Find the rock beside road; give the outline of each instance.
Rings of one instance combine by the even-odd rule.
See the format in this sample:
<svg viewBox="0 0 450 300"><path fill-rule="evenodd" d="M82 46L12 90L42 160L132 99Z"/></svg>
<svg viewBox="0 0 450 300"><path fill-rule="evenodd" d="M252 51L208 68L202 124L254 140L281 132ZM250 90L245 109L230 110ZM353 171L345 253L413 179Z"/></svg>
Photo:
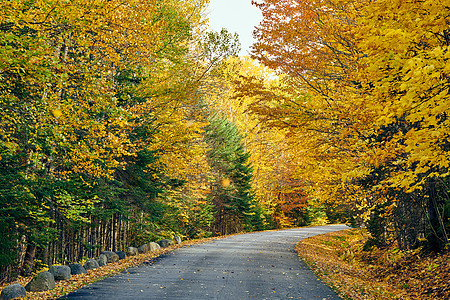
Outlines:
<svg viewBox="0 0 450 300"><path fill-rule="evenodd" d="M113 263L118 261L119 259L119 257L115 252L111 251L103 251L99 254L103 254L106 255L107 259L107 263Z"/></svg>
<svg viewBox="0 0 450 300"><path fill-rule="evenodd" d="M139 254L138 249L139 248L133 247L128 247L126 253L129 256L134 256Z"/></svg>
<svg viewBox="0 0 450 300"><path fill-rule="evenodd" d="M157 242L161 247L161 248L165 248L175 244L173 240L168 239L164 239L162 240L161 240Z"/></svg>
<svg viewBox="0 0 450 300"><path fill-rule="evenodd" d="M71 270L71 274L73 275L86 274L87 272L87 271L82 265L77 263L72 263L74 264L70 264L69 266Z"/></svg>
<svg viewBox="0 0 450 300"><path fill-rule="evenodd" d="M126 256L125 252L121 251L116 251L115 252L118 256L120 261L121 260L126 258Z"/></svg>
<svg viewBox="0 0 450 300"><path fill-rule="evenodd" d="M87 271L88 270L99 268L99 264L97 260L93 259L89 259L85 262L84 267Z"/></svg>
<svg viewBox="0 0 450 300"><path fill-rule="evenodd" d="M70 279L71 275L71 270L69 266L61 265L55 265L50 267L49 272L53 274L55 280L66 280Z"/></svg>
<svg viewBox="0 0 450 300"><path fill-rule="evenodd" d="M13 284L4 288L0 295L0 299L3 300L8 300L17 298L21 298L26 297L27 292L23 286L19 284Z"/></svg>
<svg viewBox="0 0 450 300"><path fill-rule="evenodd" d="M54 288L55 288L55 280L53 274L47 271L44 271L35 276L25 287L26 291L33 292L40 292L50 290Z"/></svg>
<svg viewBox="0 0 450 300"><path fill-rule="evenodd" d="M99 267L101 267L107 265L108 261L108 259L106 255L104 254L100 254L96 260L97 260Z"/></svg>
<svg viewBox="0 0 450 300"><path fill-rule="evenodd" d="M149 248L148 244L145 244L141 245L138 249L138 253L140 254L144 254L149 252Z"/></svg>
<svg viewBox="0 0 450 300"><path fill-rule="evenodd" d="M158 244L154 242L150 242L149 244L148 242L149 251L153 251L152 252L157 250L161 248L162 247Z"/></svg>

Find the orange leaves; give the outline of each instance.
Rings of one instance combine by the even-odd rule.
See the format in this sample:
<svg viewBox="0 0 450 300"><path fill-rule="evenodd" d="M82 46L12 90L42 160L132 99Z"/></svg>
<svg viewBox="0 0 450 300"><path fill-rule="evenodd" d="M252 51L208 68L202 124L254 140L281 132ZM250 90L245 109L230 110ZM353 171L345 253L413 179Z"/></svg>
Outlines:
<svg viewBox="0 0 450 300"><path fill-rule="evenodd" d="M302 160L301 151L290 145L286 136L289 131L285 123L290 117L294 122L295 111L286 107L282 108L279 106L283 101L285 95L278 78L273 71L248 58L231 58L220 69L220 88L210 100L214 105L230 121L236 124L240 132L245 134L245 149L251 154L250 159L253 169L253 186L255 190L256 196L261 204L272 216L280 227L289 226L297 222L298 212L304 205L306 200L302 190L303 186L296 178L296 169Z"/></svg>
<svg viewBox="0 0 450 300"><path fill-rule="evenodd" d="M256 113L266 117L265 120L288 130L290 143L302 152L303 164L296 174L315 182L327 183L339 182L341 176L336 174L344 174L354 169L355 159L363 146L358 140L364 134L370 119L364 107L359 107L357 98L359 91L352 86L351 75L356 69L357 55L350 30L357 15L355 5L352 1L304 1L298 2L274 0L268 0L259 5L263 12L265 19L258 28L255 35L259 40L253 47L253 56L263 63L289 75L281 78L280 88L271 90L277 97L262 95L273 107L264 106L257 101L254 106Z"/></svg>
<svg viewBox="0 0 450 300"><path fill-rule="evenodd" d="M254 78L241 79L240 94L254 98L250 108L265 123L285 129L287 142L301 157L301 163L295 171L295 176L309 182L315 195L331 202L357 201L366 193L358 183L376 169L383 169L385 178L377 181L369 188L381 193L390 187L410 192L421 188L428 178L449 176L450 159L448 149L450 125L447 115L450 110L448 72L449 50L448 45L448 4L434 1L312 1L263 0L255 4L263 11L264 19L255 32L256 42L253 47L253 57L288 76L281 76L280 84L277 88L264 86Z"/></svg>

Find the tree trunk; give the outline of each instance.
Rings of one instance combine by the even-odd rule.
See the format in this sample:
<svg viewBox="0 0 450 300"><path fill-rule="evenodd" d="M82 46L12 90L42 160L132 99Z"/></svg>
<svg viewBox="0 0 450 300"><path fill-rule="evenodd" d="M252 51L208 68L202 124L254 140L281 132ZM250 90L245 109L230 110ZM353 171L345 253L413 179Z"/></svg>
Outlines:
<svg viewBox="0 0 450 300"><path fill-rule="evenodd" d="M34 243L28 243L22 267L21 274L21 275L25 276L29 276L33 270L34 265L34 261L36 250L36 244Z"/></svg>
<svg viewBox="0 0 450 300"><path fill-rule="evenodd" d="M429 183L427 208L432 232L430 243L432 247L438 250L442 249L445 245L449 243L448 235L447 235L444 224L438 209L436 198L437 194L436 187L434 183L430 181Z"/></svg>

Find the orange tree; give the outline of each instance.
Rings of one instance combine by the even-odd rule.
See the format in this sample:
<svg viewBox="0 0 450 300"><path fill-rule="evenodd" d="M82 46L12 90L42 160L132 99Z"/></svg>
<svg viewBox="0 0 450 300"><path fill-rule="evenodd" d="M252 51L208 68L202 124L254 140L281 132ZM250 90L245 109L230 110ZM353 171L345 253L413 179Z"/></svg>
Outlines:
<svg viewBox="0 0 450 300"><path fill-rule="evenodd" d="M335 207L341 205L363 212L362 217L374 223L373 233L391 232L401 247L417 246L427 233L429 243L441 249L448 241L446 219L448 212L448 104L447 54L448 46L448 3L428 1L300 1L266 0L255 3L263 12L264 19L255 32L256 42L253 47L253 57L284 74L282 87L275 89L265 89L249 76L244 82L243 90L249 95L259 95L252 111L264 117L266 121L288 130L288 141L298 149L304 159L295 173L298 177L310 183L312 192L323 202Z"/></svg>

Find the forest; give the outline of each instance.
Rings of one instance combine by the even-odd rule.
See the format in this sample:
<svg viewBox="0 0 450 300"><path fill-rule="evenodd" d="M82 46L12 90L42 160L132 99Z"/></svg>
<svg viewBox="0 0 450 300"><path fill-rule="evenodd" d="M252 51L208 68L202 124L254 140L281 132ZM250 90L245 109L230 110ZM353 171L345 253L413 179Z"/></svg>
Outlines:
<svg viewBox="0 0 450 300"><path fill-rule="evenodd" d="M255 31L251 57L239 57L239 36L224 29L220 32L209 31L207 11L209 0L15 0L0 2L0 284L48 265L79 261L105 250L115 250L175 236L192 239L250 231L332 223L342 223L366 227L371 237L364 247L384 247L395 243L400 250L423 247L432 251L448 251L450 222L450 0L252 0L264 16Z"/></svg>

